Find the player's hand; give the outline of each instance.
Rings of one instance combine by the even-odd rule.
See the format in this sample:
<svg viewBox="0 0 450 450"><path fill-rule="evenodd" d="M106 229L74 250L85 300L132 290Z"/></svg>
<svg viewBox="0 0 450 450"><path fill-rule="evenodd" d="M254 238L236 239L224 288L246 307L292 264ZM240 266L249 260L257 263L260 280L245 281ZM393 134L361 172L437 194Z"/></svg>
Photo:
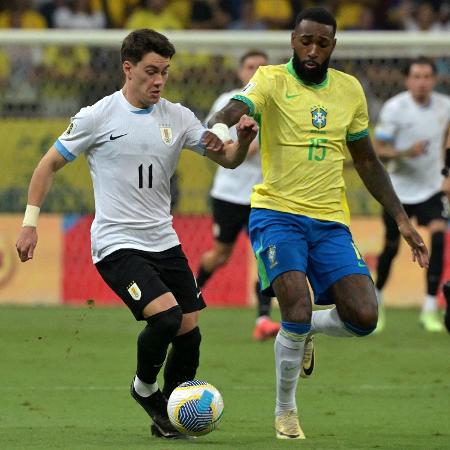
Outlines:
<svg viewBox="0 0 450 450"><path fill-rule="evenodd" d="M426 153L428 144L429 142L426 140L422 140L413 144L411 148L406 152L407 156L413 158L420 156Z"/></svg>
<svg viewBox="0 0 450 450"><path fill-rule="evenodd" d="M20 259L23 263L33 258L34 250L37 244L38 237L36 227L31 227L27 226L22 228L16 243L16 248Z"/></svg>
<svg viewBox="0 0 450 450"><path fill-rule="evenodd" d="M206 150L215 152L219 152L223 150L224 144L220 138L215 134L209 131L207 131L203 134L202 141L202 142Z"/></svg>
<svg viewBox="0 0 450 450"><path fill-rule="evenodd" d="M237 134L239 142L243 144L250 144L255 138L257 134L258 130L258 126L255 120L247 115L243 115L240 119L236 126Z"/></svg>
<svg viewBox="0 0 450 450"><path fill-rule="evenodd" d="M428 268L429 264L429 257L428 250L423 240L419 234L412 225L409 220L398 224L398 228L401 234L411 248L412 254L412 258L413 262L417 262L421 268Z"/></svg>

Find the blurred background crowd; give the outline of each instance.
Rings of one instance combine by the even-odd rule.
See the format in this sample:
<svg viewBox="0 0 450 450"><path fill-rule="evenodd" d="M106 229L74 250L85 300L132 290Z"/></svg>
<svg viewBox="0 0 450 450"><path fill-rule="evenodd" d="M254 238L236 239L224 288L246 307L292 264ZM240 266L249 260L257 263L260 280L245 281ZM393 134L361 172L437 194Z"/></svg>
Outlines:
<svg viewBox="0 0 450 450"><path fill-rule="evenodd" d="M0 0L0 28L63 28L86 29L121 28L131 29L146 27L162 30L202 29L239 30L276 30L291 29L296 16L301 9L313 5L326 7L334 13L340 30L396 30L437 32L450 29L450 0L334 0L315 1L301 0L52 0Z"/></svg>

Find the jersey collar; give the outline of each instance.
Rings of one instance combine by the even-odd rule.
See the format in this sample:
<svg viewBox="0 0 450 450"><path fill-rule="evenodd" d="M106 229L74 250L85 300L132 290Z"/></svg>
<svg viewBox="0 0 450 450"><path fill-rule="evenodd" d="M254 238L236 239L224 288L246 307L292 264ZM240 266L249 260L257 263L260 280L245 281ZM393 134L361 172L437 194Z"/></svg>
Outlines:
<svg viewBox="0 0 450 450"><path fill-rule="evenodd" d="M293 66L293 62L292 57L286 65L286 67L289 73L296 78L296 80L302 84L303 86L310 87L314 89L321 89L327 87L329 83L329 72L327 71L325 79L320 83L318 84L307 82L301 79L296 72Z"/></svg>
<svg viewBox="0 0 450 450"><path fill-rule="evenodd" d="M125 97L122 90L120 90L120 97L122 102L126 108L127 109L132 113L141 115L144 114L148 114L152 112L154 105L149 106L149 107L144 109L142 108L138 108L130 104L126 98Z"/></svg>

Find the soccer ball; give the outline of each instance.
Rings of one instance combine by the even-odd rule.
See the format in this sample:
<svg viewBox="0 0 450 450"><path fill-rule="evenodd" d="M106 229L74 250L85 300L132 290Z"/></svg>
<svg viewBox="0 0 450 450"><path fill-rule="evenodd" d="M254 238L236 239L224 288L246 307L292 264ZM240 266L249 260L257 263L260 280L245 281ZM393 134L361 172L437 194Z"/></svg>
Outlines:
<svg viewBox="0 0 450 450"><path fill-rule="evenodd" d="M222 418L224 406L222 397L219 391L213 386L205 381L197 380L194 380L183 383L175 388L169 398L167 408L169 418L174 427L182 433L193 436L199 436L204 435L214 430Z"/></svg>

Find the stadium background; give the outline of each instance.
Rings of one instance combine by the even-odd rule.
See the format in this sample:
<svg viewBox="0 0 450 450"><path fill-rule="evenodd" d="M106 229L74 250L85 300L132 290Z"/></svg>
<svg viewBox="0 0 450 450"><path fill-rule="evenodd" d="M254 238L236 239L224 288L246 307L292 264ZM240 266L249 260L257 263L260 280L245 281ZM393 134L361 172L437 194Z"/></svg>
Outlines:
<svg viewBox="0 0 450 450"><path fill-rule="evenodd" d="M87 31L60 29L35 30L7 28L7 15L15 6L33 2L11 1L0 5L0 68L0 138L2 145L0 160L0 303L39 304L84 303L90 298L101 304L116 303L117 299L99 278L91 263L89 249L89 228L94 207L89 175L85 158L80 158L60 172L43 208L39 228L40 239L34 261L25 265L18 263L14 246L26 201L27 185L37 162L67 126L69 118L82 106L92 103L122 86L118 50L127 30L100 29ZM378 28L376 4L386 4L386 13L396 11L392 5L405 2L352 2L357 6L351 9L351 2L324 2L337 9L339 27L337 48L331 65L356 76L364 86L368 100L371 123L375 123L381 106L386 99L403 89L401 69L407 58L424 54L436 59L439 71L437 89L448 94L450 83L450 35L448 31L448 9L446 22L442 22L442 11L447 2L437 2L435 21L431 23L429 32L404 27L407 31L399 30L389 22ZM215 30L184 30L186 24L168 26L167 34L177 48L164 96L172 101L184 103L203 120L215 98L221 93L239 85L234 72L239 56L248 49L259 48L268 52L271 64L286 62L290 55L288 28L298 2L274 2L266 0L266 9L274 15L273 4L278 4L277 17L260 17L261 27L254 32L232 26L232 2L222 10L229 15L229 30L216 18L207 23ZM174 223L195 272L200 254L211 244L211 222L208 195L215 169L213 162L184 151L178 169L179 197L174 212ZM382 233L379 205L369 196L349 163L345 167L347 192L352 213L352 228L356 242L372 270L381 245ZM246 238L242 235L229 265L221 270L204 291L209 305L247 305L253 302L252 286L255 275L251 263L252 255ZM404 246L386 290L386 304L400 306L418 305L421 301L424 279L423 273L411 263L408 250ZM145 3L144 9L151 9L153 3L162 3L183 21L188 7L197 2L174 1ZM48 13L50 7L64 2L35 2L33 12ZM138 2L114 2L131 7L121 24L126 27ZM119 21L107 15L104 27L119 27ZM361 20L370 10L374 15L372 27ZM446 278L450 277L450 250L446 250ZM90 16L100 11L102 2L93 1ZM252 13L257 14L261 2L255 1ZM442 23L441 33L433 32L438 23ZM418 14L410 16L420 25ZM48 22L46 26L54 27L56 23Z"/></svg>

